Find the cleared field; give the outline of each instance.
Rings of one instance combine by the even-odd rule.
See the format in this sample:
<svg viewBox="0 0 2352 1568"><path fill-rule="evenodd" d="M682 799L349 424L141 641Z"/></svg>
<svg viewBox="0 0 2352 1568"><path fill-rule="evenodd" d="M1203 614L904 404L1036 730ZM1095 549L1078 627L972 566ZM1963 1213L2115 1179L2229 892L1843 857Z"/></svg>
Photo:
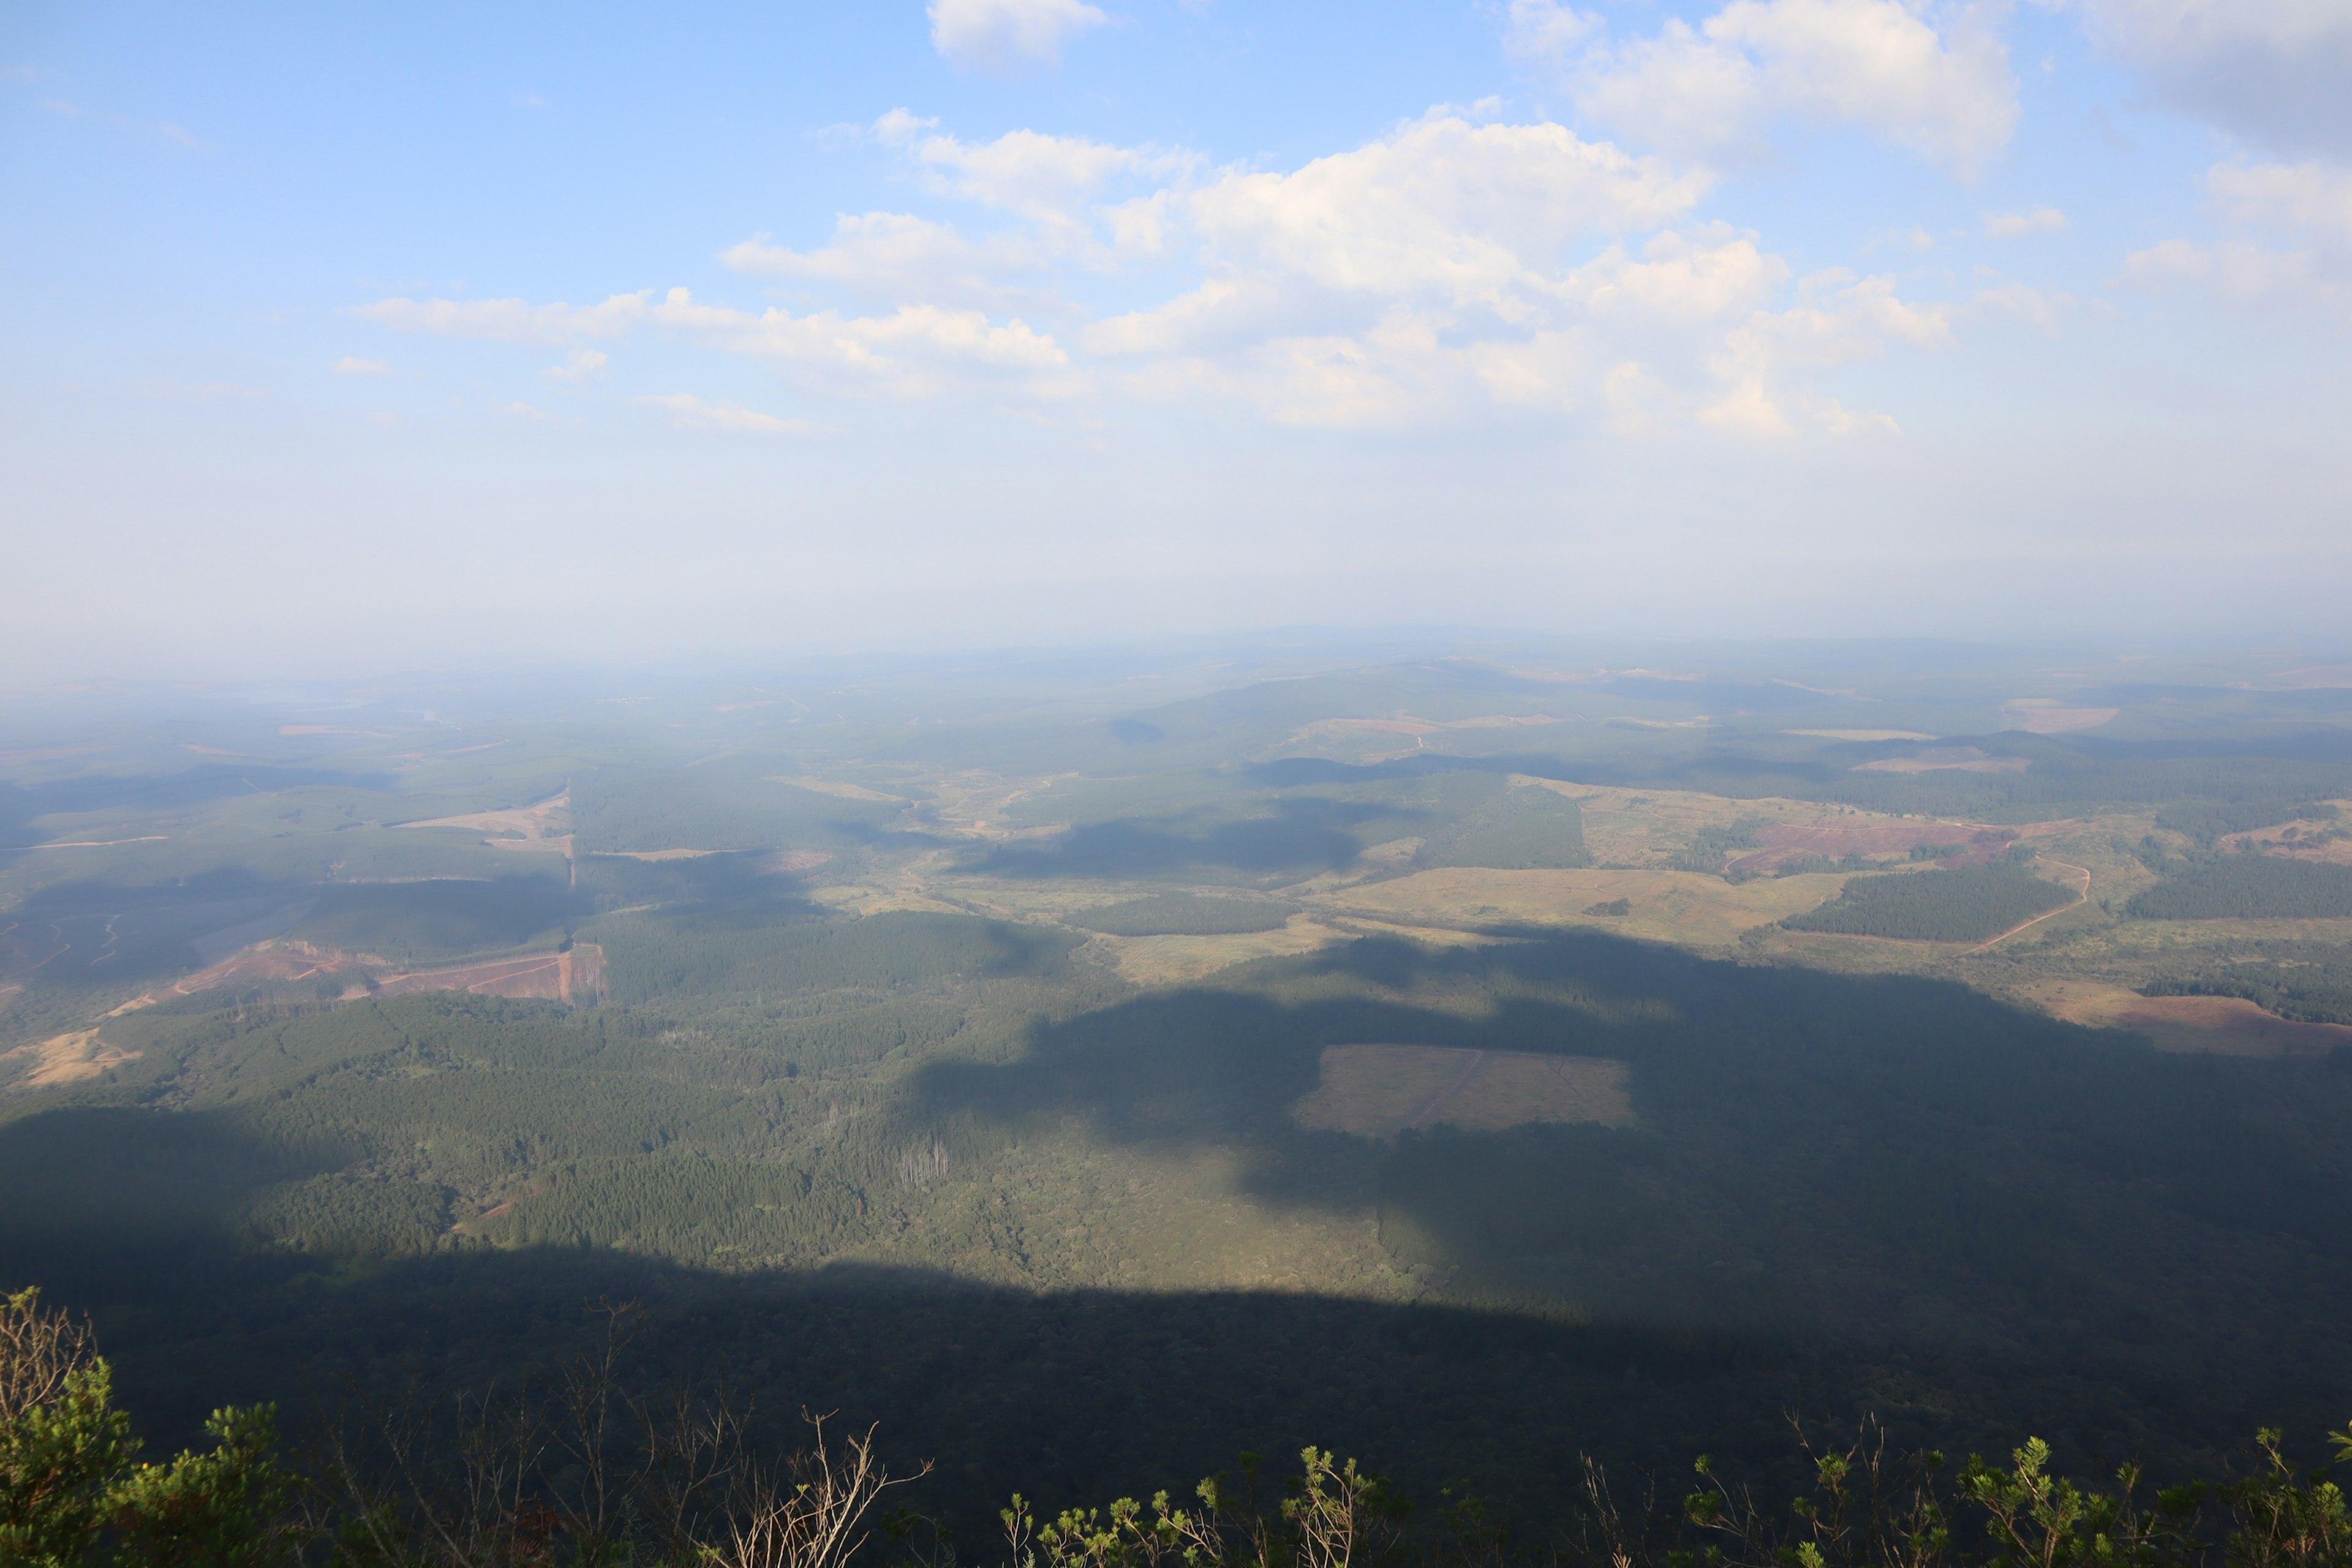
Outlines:
<svg viewBox="0 0 2352 1568"><path fill-rule="evenodd" d="M2019 700L2010 704L2006 714L2019 728L2034 734L2056 734L2099 727L2116 719L2122 710L2116 708L2090 708L2061 707L2043 700Z"/></svg>
<svg viewBox="0 0 2352 1568"><path fill-rule="evenodd" d="M2032 995L2055 1016L2089 1026L2129 1029L2145 1034L2158 1049L2176 1052L2269 1057L2323 1053L2352 1043L2352 1028L2339 1025L2296 1022L2282 1018L2242 998L2214 996L2145 997L2126 988L2090 982L2063 981L2051 984Z"/></svg>
<svg viewBox="0 0 2352 1568"><path fill-rule="evenodd" d="M1909 758L1886 758L1859 764L1853 771L1911 773L1950 770L1990 773L2021 773L2028 770L2031 759L2021 757L1991 757L1977 747L1927 748Z"/></svg>
<svg viewBox="0 0 2352 1568"><path fill-rule="evenodd" d="M1735 799L1693 792L1587 786L1515 775L1511 781L1544 786L1579 802L1585 847L1601 865L1626 868L1671 868L1704 830L1761 824L1814 824L1825 819L1822 804L1777 798ZM1903 819L1856 813L1837 813L1839 821L1856 823L1896 822Z"/></svg>
<svg viewBox="0 0 2352 1568"><path fill-rule="evenodd" d="M98 1077L113 1067L139 1058L140 1051L123 1049L102 1042L97 1027L60 1035L41 1042L19 1047L5 1056L33 1058L33 1068L13 1087L21 1089L51 1088Z"/></svg>
<svg viewBox="0 0 2352 1568"><path fill-rule="evenodd" d="M1727 869L1746 876L1767 875L1789 864L1818 857L1835 859L1849 854L1874 855L1904 852L1916 847L1955 846L1958 850L1937 862L1947 868L1984 861L2019 838L2015 829L1977 827L1963 824L1906 820L1840 818L1824 821L1771 824L1757 831L1761 849L1734 860Z"/></svg>
<svg viewBox="0 0 2352 1568"><path fill-rule="evenodd" d="M1780 731L1790 735L1851 742L1923 741L1936 739L1933 735L1915 731L1877 729L1795 729Z"/></svg>
<svg viewBox="0 0 2352 1568"><path fill-rule="evenodd" d="M600 945L582 942L564 952L541 952L493 961L412 971L385 972L381 959L294 942L268 944L229 959L117 1007L110 1016L138 1010L165 1000L234 984L289 984L324 977L347 976L341 994L345 998L455 990L514 997L538 997L568 1001L604 994L604 953Z"/></svg>
<svg viewBox="0 0 2352 1568"><path fill-rule="evenodd" d="M1840 893L1847 879L1840 874L1810 873L1731 884L1717 877L1679 871L1602 869L1521 870L1446 868L1324 894L1314 901L1338 913L1359 914L1392 924L1590 926L1635 937L1706 945L1729 944L1744 931L1814 908ZM1584 911L1622 899L1630 908L1625 915L1591 915Z"/></svg>
<svg viewBox="0 0 2352 1568"><path fill-rule="evenodd" d="M388 996L419 992L454 990L510 997L533 997L571 1001L583 994L603 994L604 951L595 944L581 943L564 952L376 977L361 994Z"/></svg>
<svg viewBox="0 0 2352 1568"><path fill-rule="evenodd" d="M1625 1089L1626 1065L1612 1059L1420 1046L1364 1044L1327 1047L1321 1055L1319 1086L1295 1104L1292 1117L1303 1127L1377 1138L1439 1123L1484 1131L1536 1122L1625 1123L1633 1118Z"/></svg>
<svg viewBox="0 0 2352 1568"><path fill-rule="evenodd" d="M452 828L479 833L489 847L515 850L572 854L572 837L567 829L571 803L568 790L527 807L470 814L398 824L402 828Z"/></svg>
<svg viewBox="0 0 2352 1568"><path fill-rule="evenodd" d="M1238 964L1266 957L1286 956L1312 952L1358 934L1300 916L1272 931L1213 935L1168 935L1136 937L1096 935L1087 949L1106 954L1122 978L1142 986L1183 984Z"/></svg>
<svg viewBox="0 0 2352 1568"><path fill-rule="evenodd" d="M887 794L851 783L826 779L812 775L772 775L768 782L779 783L813 792L846 799L902 805L906 804L906 797Z"/></svg>

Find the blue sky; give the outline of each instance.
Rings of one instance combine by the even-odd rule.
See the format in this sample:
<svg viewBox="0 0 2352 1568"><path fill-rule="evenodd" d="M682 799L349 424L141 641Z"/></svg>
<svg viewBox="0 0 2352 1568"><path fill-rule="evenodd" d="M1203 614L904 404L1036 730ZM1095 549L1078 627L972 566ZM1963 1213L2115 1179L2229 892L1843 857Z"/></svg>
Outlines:
<svg viewBox="0 0 2352 1568"><path fill-rule="evenodd" d="M1070 640L1292 624L1482 624L1567 631L2338 636L2352 527L2352 7L2338 0L1730 0L1729 4L1241 5L1240 0L933 0L826 6L189 8L16 1L0 13L0 281L9 662L34 673L418 666L490 658Z"/></svg>

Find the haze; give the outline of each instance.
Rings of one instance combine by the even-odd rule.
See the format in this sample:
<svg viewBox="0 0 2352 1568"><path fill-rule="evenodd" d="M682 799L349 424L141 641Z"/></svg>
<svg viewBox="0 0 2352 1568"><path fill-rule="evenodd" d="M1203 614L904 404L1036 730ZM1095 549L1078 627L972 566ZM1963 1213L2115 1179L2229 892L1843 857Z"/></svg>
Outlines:
<svg viewBox="0 0 2352 1568"><path fill-rule="evenodd" d="M867 6L11 6L0 23L0 260L6 661L19 676L444 668L473 659L1037 643L1276 626L1498 626L1553 633L2252 636L2332 634L2346 574L2352 234L2352 9L2317 0L2108 0L2020 5L1808 0L1570 7L1552 1L1255 6L1226 0L895 0Z"/></svg>

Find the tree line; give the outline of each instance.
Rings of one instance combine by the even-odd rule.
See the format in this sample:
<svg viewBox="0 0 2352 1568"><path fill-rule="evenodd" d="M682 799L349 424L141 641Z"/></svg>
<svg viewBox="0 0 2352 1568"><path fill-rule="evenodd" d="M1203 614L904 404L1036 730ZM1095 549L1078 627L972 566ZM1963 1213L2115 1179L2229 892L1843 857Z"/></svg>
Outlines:
<svg viewBox="0 0 2352 1568"><path fill-rule="evenodd" d="M2352 1518L2328 1469L2299 1467L2276 1429L2258 1432L2246 1466L2224 1465L2154 1489L2134 1463L2102 1485L2053 1473L2049 1445L2033 1437L1995 1459L1894 1450L1867 1417L1853 1438L1824 1444L1796 1431L1808 1472L1790 1497L1761 1492L1700 1456L1682 1489L1622 1487L1590 1457L1582 1459L1569 1531L1544 1541L1517 1542L1483 1497L1451 1487L1423 1508L1355 1460L1310 1445L1277 1473L1254 1454L1190 1489L1052 1510L1014 1492L990 1538L961 1541L916 1506L930 1460L894 1474L875 1436L805 1412L803 1446L779 1457L754 1442L747 1405L722 1379L633 1387L623 1363L644 1312L632 1304L597 1303L603 1331L585 1352L507 1385L341 1403L315 1413L299 1444L283 1444L274 1405L224 1406L206 1422L206 1444L146 1461L89 1327L26 1290L0 1298L0 1559L15 1568L948 1568L965 1560L1042 1568L2333 1568L2352 1559ZM2352 1460L2352 1430L2326 1434L2336 1461Z"/></svg>

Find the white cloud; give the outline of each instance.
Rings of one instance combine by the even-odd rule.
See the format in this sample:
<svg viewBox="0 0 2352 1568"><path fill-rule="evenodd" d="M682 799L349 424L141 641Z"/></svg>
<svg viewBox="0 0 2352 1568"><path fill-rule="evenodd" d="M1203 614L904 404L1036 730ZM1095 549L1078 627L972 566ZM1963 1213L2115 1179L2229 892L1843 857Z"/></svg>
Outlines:
<svg viewBox="0 0 2352 1568"><path fill-rule="evenodd" d="M1319 159L1291 174L1232 174L1203 187L1188 203L1192 222L1216 253L1265 264L1338 291L1390 295L1431 293L1457 305L1483 304L1509 313L1525 292L1541 292L1571 243L1592 234L1652 228L1688 210L1706 187L1703 177L1677 174L1656 160L1633 158L1610 144L1585 142L1558 124L1475 126L1451 116L1420 121L1357 151Z"/></svg>
<svg viewBox="0 0 2352 1568"><path fill-rule="evenodd" d="M1574 58L1579 47L1605 30L1606 21L1595 13L1579 11L1556 0L1510 0L1504 45L1507 54L1524 66L1544 66L1556 69L1565 68Z"/></svg>
<svg viewBox="0 0 2352 1568"><path fill-rule="evenodd" d="M2074 306L2074 299L2064 292L2041 289L2013 279L1976 291L1970 305L1976 314L2014 321L2047 334L2054 334L2065 312Z"/></svg>
<svg viewBox="0 0 2352 1568"><path fill-rule="evenodd" d="M1071 39L1107 22L1105 13L1082 0L931 0L929 10L933 45L940 54L960 68L1001 72L1026 65L1058 66L1063 47Z"/></svg>
<svg viewBox="0 0 2352 1568"><path fill-rule="evenodd" d="M1024 406L1122 394L1147 400L1238 405L1276 422L1339 427L1425 425L1490 416L1601 418L1619 430L1706 419L1751 429L1853 431L1874 426L1811 385L1822 372L1898 349L1937 351L1952 341L1952 308L1904 300L1890 279L1822 273L1791 288L1791 268L1754 234L1694 218L1710 177L1543 122L1502 122L1437 110L1365 144L1285 170L1202 168L1192 154L1022 132L971 144L904 112L876 126L946 194L1007 215L1004 230L980 237L912 213L841 215L828 244L802 250L755 237L722 253L731 268L866 300L865 308L742 310L700 302L684 289L617 294L593 305L394 299L361 308L362 317L404 330L566 347L582 367L599 343L640 331L772 363L820 394L992 397ZM1071 350L1007 306L1032 301L1057 314L1063 277L1146 255L1192 267L1173 290L1086 326ZM673 415L717 417L669 402Z"/></svg>
<svg viewBox="0 0 2352 1568"><path fill-rule="evenodd" d="M755 411L731 402L707 402L688 393L661 395L646 395L630 398L633 405L667 409L671 415L671 423L677 428L764 435L804 437L829 434L830 427L802 420L783 418Z"/></svg>
<svg viewBox="0 0 2352 1568"><path fill-rule="evenodd" d="M2155 292L2190 286L2203 288L2233 303L2310 307L2352 318L2352 170L2309 161L2296 165L2235 163L2211 168L2205 182L2213 215L2231 227L2259 230L2287 242L2282 247L2234 237L2211 247L2176 237L2128 257L2122 276L2128 284Z"/></svg>
<svg viewBox="0 0 2352 1568"><path fill-rule="evenodd" d="M2352 154L2352 8L2339 0L2083 0L2091 33L2111 54L2142 71L2168 104L2276 146L2294 150Z"/></svg>
<svg viewBox="0 0 2352 1568"><path fill-rule="evenodd" d="M1670 17L1654 36L1612 43L1588 19L1537 4L1514 5L1508 44L1524 61L1550 60L1584 113L1678 156L1720 163L1738 163L1759 156L1769 124L1787 118L1821 125L1853 123L1927 157L1961 178L1970 178L2009 142L2020 109L1993 4L1936 6L1896 0L1735 0L1697 25Z"/></svg>
<svg viewBox="0 0 2352 1568"><path fill-rule="evenodd" d="M525 402L516 401L506 405L504 412L510 416L538 422L555 422L555 416Z"/></svg>
<svg viewBox="0 0 2352 1568"><path fill-rule="evenodd" d="M2009 238L2046 232L2062 232L2069 228L2069 220L2063 212L2053 207L2044 206L2032 211L2005 214L1986 214L1984 223L1985 233L1991 238Z"/></svg>
<svg viewBox="0 0 2352 1568"><path fill-rule="evenodd" d="M548 368L543 374L551 380L580 384L600 378L609 363L609 356L603 352L583 346L573 348L562 363Z"/></svg>
<svg viewBox="0 0 2352 1568"><path fill-rule="evenodd" d="M396 330L481 340L559 346L584 338L615 338L646 321L650 290L612 296L599 305L576 308L562 302L536 307L518 299L473 300L386 299L358 307L353 313L364 320Z"/></svg>
<svg viewBox="0 0 2352 1568"><path fill-rule="evenodd" d="M2230 222L2309 233L2324 240L2352 249L2352 169L2309 162L2295 165L2232 163L2210 170L2205 185L2216 206Z"/></svg>
<svg viewBox="0 0 2352 1568"><path fill-rule="evenodd" d="M1045 301L1037 290L1007 285L1006 277L1042 274L1051 263L1045 247L1024 235L999 234L975 242L952 226L906 214L876 212L838 216L831 244L814 250L798 251L772 245L762 237L739 244L721 253L720 260L731 268L751 274L841 285L862 298L891 303L929 300L1000 309L1038 306Z"/></svg>
<svg viewBox="0 0 2352 1568"><path fill-rule="evenodd" d="M393 372L387 362L353 356L346 356L332 363L329 369L337 375L361 377L383 377L391 375Z"/></svg>
<svg viewBox="0 0 2352 1568"><path fill-rule="evenodd" d="M799 365L832 376L835 384L919 396L936 395L952 376L980 375L1029 382L1029 390L1046 396L1072 394L1067 356L1052 339L1015 319L998 325L981 311L910 303L884 317L846 317L831 310L798 316L775 307L761 314L697 303L688 290L675 288L656 301L649 289L611 297L596 306L534 305L517 300L481 301L385 300L357 309L362 317L395 329L451 336L560 346L583 339L609 340L643 327L726 352Z"/></svg>

